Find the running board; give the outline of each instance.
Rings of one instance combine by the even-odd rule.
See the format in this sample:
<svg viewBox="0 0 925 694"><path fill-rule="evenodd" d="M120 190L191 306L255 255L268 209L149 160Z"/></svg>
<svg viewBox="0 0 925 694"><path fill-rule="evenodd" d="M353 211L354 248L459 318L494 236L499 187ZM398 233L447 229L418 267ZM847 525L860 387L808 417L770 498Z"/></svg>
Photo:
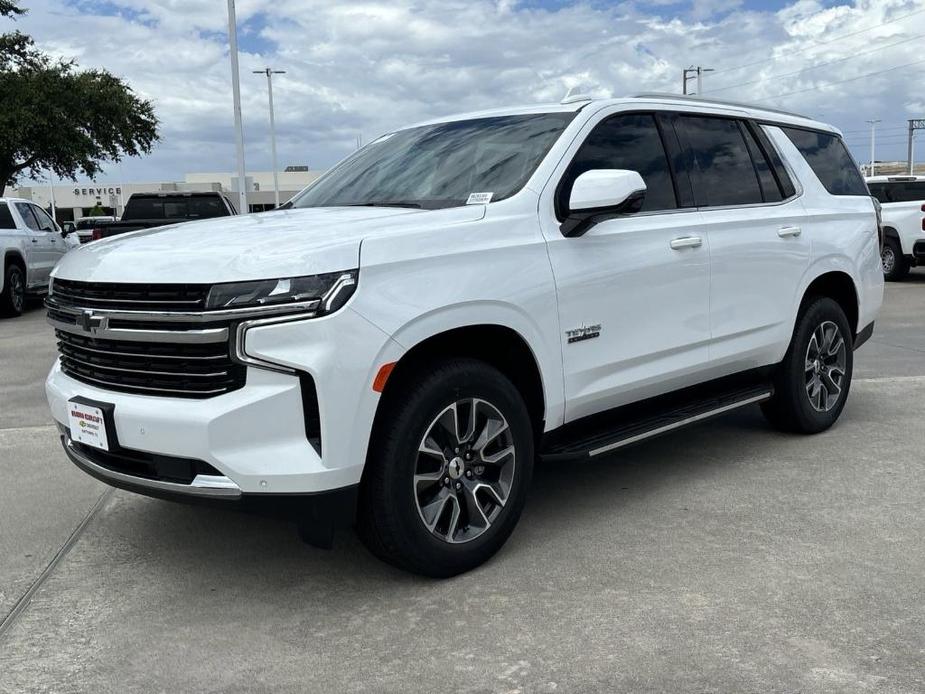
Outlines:
<svg viewBox="0 0 925 694"><path fill-rule="evenodd" d="M568 425L544 438L540 453L541 460L548 462L559 462L589 459L726 413L736 409L768 400L774 394L771 385L765 382L760 384L720 388L708 385L630 405Z"/></svg>

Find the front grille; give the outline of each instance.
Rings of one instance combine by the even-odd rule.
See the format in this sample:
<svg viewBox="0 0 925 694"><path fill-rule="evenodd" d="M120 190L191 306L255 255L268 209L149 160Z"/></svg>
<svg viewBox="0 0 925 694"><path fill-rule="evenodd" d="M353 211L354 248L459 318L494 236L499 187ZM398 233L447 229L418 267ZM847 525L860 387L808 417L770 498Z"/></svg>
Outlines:
<svg viewBox="0 0 925 694"><path fill-rule="evenodd" d="M49 320L55 326L62 371L71 377L105 390L166 397L209 398L241 388L245 382L247 367L232 358L230 343L236 325L226 317L208 315L204 310L210 285L197 284L97 283L55 279L47 303Z"/></svg>
<svg viewBox="0 0 925 694"><path fill-rule="evenodd" d="M243 387L247 368L230 360L227 341L195 344L125 341L93 338L56 329L62 370L71 377L103 389L142 394L194 398L211 397Z"/></svg>
<svg viewBox="0 0 925 694"><path fill-rule="evenodd" d="M206 298L211 285L204 284L96 283L54 279L52 286L52 295L55 302L63 306L70 306L83 309L137 310L148 311L204 311Z"/></svg>

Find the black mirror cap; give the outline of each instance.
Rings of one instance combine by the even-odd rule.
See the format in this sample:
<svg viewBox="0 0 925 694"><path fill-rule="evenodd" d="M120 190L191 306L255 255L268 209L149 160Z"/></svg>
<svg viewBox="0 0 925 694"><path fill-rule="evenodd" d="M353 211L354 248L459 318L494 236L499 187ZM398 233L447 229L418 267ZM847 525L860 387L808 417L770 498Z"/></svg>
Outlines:
<svg viewBox="0 0 925 694"><path fill-rule="evenodd" d="M570 212L560 226L561 233L566 237L575 237L582 236L595 225L603 221L624 215L635 214L641 211L645 198L645 189L633 193L622 203L618 205Z"/></svg>

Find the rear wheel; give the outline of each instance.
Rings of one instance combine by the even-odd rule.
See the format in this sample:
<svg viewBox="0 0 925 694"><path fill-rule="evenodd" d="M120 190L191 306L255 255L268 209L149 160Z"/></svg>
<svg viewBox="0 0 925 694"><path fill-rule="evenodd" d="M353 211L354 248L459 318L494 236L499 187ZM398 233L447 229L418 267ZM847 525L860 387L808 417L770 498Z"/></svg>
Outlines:
<svg viewBox="0 0 925 694"><path fill-rule="evenodd" d="M18 316L22 314L24 308L26 288L25 283L25 278L22 270L17 264L10 264L6 269L5 275L4 288L2 293L0 293L0 314L11 316Z"/></svg>
<svg viewBox="0 0 925 694"><path fill-rule="evenodd" d="M783 430L804 433L818 433L830 427L840 416L849 392L853 368L853 338L849 323L840 305L830 298L818 298L806 305L799 318L787 353L777 368L774 379L775 393L772 399L762 405L763 412L772 424Z"/></svg>
<svg viewBox="0 0 925 694"><path fill-rule="evenodd" d="M470 359L451 359L428 365L390 393L373 437L361 492L357 526L361 537L375 555L401 568L432 577L448 577L472 569L490 558L506 541L520 517L533 471L533 433L525 403L517 389L501 372L485 363Z"/></svg>
<svg viewBox="0 0 925 694"><path fill-rule="evenodd" d="M906 277L909 273L910 265L902 251L901 245L897 239L889 236L884 242L881 252L881 262L884 278L888 281L897 281Z"/></svg>

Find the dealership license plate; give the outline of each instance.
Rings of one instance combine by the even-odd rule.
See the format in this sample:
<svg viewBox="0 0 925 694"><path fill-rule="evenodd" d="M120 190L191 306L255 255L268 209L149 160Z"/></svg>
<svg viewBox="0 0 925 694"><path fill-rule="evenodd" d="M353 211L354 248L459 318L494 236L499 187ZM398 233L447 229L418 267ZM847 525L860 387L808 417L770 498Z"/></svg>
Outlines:
<svg viewBox="0 0 925 694"><path fill-rule="evenodd" d="M71 440L106 451L110 450L109 445L104 414L101 408L77 402L72 401L68 402L68 417Z"/></svg>

